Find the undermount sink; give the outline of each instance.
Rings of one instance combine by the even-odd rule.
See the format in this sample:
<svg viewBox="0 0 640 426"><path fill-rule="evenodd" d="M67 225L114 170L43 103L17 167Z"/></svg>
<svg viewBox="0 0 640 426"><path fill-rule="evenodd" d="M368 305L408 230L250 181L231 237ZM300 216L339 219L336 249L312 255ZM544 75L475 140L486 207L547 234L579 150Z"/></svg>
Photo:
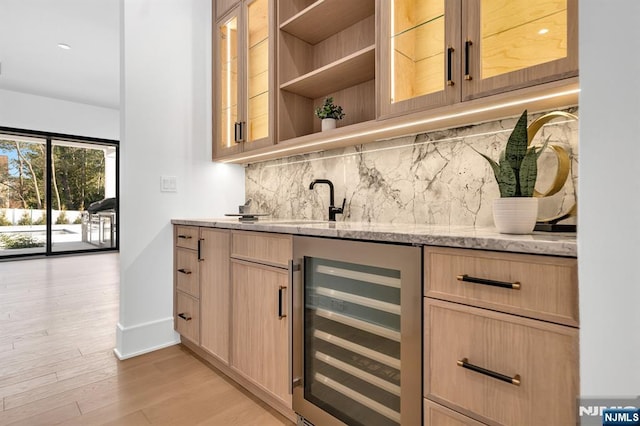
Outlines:
<svg viewBox="0 0 640 426"><path fill-rule="evenodd" d="M278 220L274 221L270 221L271 224L278 225L296 225L317 224L324 224L329 223L328 221L310 220Z"/></svg>

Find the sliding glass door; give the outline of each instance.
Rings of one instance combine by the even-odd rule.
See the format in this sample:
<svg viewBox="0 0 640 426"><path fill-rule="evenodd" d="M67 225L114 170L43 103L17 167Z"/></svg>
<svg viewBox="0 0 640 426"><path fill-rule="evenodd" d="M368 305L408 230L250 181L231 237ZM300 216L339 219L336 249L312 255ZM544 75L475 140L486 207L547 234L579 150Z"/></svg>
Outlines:
<svg viewBox="0 0 640 426"><path fill-rule="evenodd" d="M36 137L0 135L0 256L11 255L19 255L42 254L46 252L46 202L47 198L46 187L46 139Z"/></svg>
<svg viewBox="0 0 640 426"><path fill-rule="evenodd" d="M107 141L58 135L33 136L24 131L14 132L0 129L0 258L45 254L113 250L118 248L117 228L118 148L117 141Z"/></svg>
<svg viewBox="0 0 640 426"><path fill-rule="evenodd" d="M51 160L51 198L52 214L51 237L52 251L56 252L74 250L93 250L101 248L115 248L117 240L116 227L116 147L88 143L53 140Z"/></svg>

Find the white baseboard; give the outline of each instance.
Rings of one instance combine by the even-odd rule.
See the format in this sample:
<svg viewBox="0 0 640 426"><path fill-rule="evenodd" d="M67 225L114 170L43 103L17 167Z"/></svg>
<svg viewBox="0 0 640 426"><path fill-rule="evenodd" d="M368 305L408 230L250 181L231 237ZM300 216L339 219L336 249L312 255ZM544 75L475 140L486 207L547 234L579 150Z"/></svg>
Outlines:
<svg viewBox="0 0 640 426"><path fill-rule="evenodd" d="M119 323L117 324L116 337L116 347L113 351L120 361L180 343L179 334L174 331L173 326L173 317L170 317L158 320L126 327Z"/></svg>

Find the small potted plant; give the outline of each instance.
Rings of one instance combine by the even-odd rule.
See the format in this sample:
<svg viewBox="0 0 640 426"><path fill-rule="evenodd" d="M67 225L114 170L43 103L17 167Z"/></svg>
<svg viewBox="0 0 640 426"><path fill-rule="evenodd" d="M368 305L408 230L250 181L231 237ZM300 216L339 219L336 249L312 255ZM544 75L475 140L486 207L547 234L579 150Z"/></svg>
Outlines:
<svg viewBox="0 0 640 426"><path fill-rule="evenodd" d="M336 121L340 120L344 117L345 113L343 112L342 107L333 104L333 97L326 97L323 106L315 108L315 115L322 120L322 131L336 128Z"/></svg>
<svg viewBox="0 0 640 426"><path fill-rule="evenodd" d="M498 163L484 154L477 152L486 159L492 167L500 192L500 198L494 200L493 209L494 222L499 232L511 234L527 234L532 232L535 226L538 210L538 199L533 197L537 174L537 159L548 144L548 138L542 147L528 147L527 116L527 110L525 110L520 117L509 138L505 150L501 153Z"/></svg>

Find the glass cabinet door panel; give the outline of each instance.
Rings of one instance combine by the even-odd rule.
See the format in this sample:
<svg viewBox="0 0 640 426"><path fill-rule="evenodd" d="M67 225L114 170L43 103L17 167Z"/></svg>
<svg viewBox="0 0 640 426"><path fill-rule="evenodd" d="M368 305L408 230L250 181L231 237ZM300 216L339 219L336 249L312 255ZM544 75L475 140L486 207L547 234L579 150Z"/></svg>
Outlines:
<svg viewBox="0 0 640 426"><path fill-rule="evenodd" d="M378 93L379 117L385 118L452 104L460 100L461 95L460 72L460 49L462 9L460 0L389 0L380 2L380 27L378 31L378 47L380 60L377 69L376 81Z"/></svg>
<svg viewBox="0 0 640 426"><path fill-rule="evenodd" d="M568 43L567 0L547 0L536 2L524 0L482 0L480 6L480 62L481 79L487 78L527 68L567 57Z"/></svg>
<svg viewBox="0 0 640 426"><path fill-rule="evenodd" d="M445 82L445 13L444 0L429 1L417 0L392 0L391 10L391 103L398 102L443 90Z"/></svg>
<svg viewBox="0 0 640 426"><path fill-rule="evenodd" d="M221 148L227 148L232 147L235 143L235 124L238 120L238 98L239 94L238 67L239 50L238 35L238 16L233 16L218 27L218 37L220 72L220 95L219 122L220 132L219 143Z"/></svg>
<svg viewBox="0 0 640 426"><path fill-rule="evenodd" d="M248 132L247 137L247 143L269 137L269 76L270 72L269 65L270 47L269 20L269 0L256 0L248 4L247 11L248 43L247 66L247 90L248 94L247 117Z"/></svg>

